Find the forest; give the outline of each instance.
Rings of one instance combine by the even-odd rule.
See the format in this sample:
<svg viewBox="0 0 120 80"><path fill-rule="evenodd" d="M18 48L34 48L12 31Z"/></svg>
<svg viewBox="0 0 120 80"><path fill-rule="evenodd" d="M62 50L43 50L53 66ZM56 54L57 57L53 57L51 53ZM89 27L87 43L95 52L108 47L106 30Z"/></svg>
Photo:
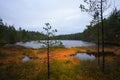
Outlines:
<svg viewBox="0 0 120 80"><path fill-rule="evenodd" d="M0 21L0 43L2 44L9 43L13 43L21 41L27 41L36 40L40 40L44 38L45 37L43 33L32 31L28 31L24 29L23 30L20 26L19 30L16 30L14 26L12 25L8 25L3 23L2 18Z"/></svg>
<svg viewBox="0 0 120 80"><path fill-rule="evenodd" d="M120 10L114 9L112 13L106 18L102 21L104 21L104 35L105 39L104 39L106 43L119 44L120 44ZM91 24L86 26L86 29L81 33L72 34L66 35L62 35L56 36L56 39L71 40L82 40L94 42L97 42L98 37L97 33L98 35L98 27L99 29L100 36L99 38L101 42L101 22L97 23L96 23L92 25Z"/></svg>

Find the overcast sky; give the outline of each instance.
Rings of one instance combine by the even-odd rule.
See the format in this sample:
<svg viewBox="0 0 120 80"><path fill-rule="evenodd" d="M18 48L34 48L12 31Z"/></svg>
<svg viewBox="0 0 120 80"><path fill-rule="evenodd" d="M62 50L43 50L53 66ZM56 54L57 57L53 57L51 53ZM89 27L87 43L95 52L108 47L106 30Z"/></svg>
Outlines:
<svg viewBox="0 0 120 80"><path fill-rule="evenodd" d="M81 4L83 0L0 0L0 18L2 18L4 22L10 25L14 25L16 29L19 29L19 27L23 27L21 28L24 29L32 31L37 31L41 32L44 31L43 28L45 26L44 23L49 22L53 28L58 30L57 34L68 34L82 32L86 27L87 24L88 26L91 19L91 17L86 13L81 12L80 8L79 10L79 5ZM111 2L115 1L114 7L115 6L117 6L119 9L120 4L120 0L114 0ZM114 8L110 8L107 12L106 15L110 13L109 12Z"/></svg>

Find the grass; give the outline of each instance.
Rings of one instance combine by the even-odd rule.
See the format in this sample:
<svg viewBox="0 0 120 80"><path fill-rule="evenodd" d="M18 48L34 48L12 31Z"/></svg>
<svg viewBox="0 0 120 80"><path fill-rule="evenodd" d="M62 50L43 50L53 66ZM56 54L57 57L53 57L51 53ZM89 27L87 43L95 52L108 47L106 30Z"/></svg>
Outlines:
<svg viewBox="0 0 120 80"><path fill-rule="evenodd" d="M81 61L77 64L72 63L72 61L69 61L69 63L67 63L64 61L59 61L59 60L53 63L55 64L52 65L52 69L51 69L53 74L51 74L52 79L50 80L119 80L120 78L120 71L119 66L120 68L119 60L120 62L120 57L115 57L113 61L112 59L112 63L111 60L107 59L106 60L106 66L105 73L102 72L101 69L98 65L96 60L92 61ZM54 65L54 69L53 67Z"/></svg>
<svg viewBox="0 0 120 80"><path fill-rule="evenodd" d="M106 51L114 51L117 56L111 57L106 57L105 60L106 60L105 67L105 73L103 73L97 63L97 59L96 59L92 61L86 60L88 61L80 61L79 59L75 58L70 58L68 57L72 54L74 54L78 51L93 51L95 47L83 47L79 48L68 48L70 49L64 48L60 48L52 49L51 53L50 54L50 78L49 80L119 80L120 78L120 52L118 47L110 48L106 48ZM0 47L0 54L1 52L0 59L0 80L48 80L47 76L47 69L46 54L46 49L29 49L22 47L18 46L16 47ZM26 62L22 62L22 56L26 54L32 58L42 58L39 60L34 60Z"/></svg>

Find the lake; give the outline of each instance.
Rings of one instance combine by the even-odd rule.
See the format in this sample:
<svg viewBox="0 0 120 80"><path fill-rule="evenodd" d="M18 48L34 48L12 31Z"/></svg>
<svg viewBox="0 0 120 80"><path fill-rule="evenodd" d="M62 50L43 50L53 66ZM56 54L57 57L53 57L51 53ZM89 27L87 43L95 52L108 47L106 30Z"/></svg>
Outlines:
<svg viewBox="0 0 120 80"><path fill-rule="evenodd" d="M76 47L87 46L95 46L97 44L90 42L89 42L78 40L60 40L66 48ZM13 45L18 45L23 46L29 48L42 48L43 44L38 41L32 41L28 42L18 42Z"/></svg>

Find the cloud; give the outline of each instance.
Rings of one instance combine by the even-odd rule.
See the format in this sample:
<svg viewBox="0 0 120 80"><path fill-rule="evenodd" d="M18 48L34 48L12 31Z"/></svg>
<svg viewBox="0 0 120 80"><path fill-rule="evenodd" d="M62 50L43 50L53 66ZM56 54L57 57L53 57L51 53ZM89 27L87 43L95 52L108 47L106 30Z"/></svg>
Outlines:
<svg viewBox="0 0 120 80"><path fill-rule="evenodd" d="M85 26L89 24L90 20L91 17L86 13L82 13L79 8L79 5L82 3L81 0L1 0L0 5L0 16L3 20L5 22L11 25L14 24L17 29L20 27L21 27L28 30L33 30L41 32L43 27L45 26L44 23L49 22L53 27L54 28L58 29L58 34L65 34L78 32L82 32L85 28ZM116 2L118 1L120 0L116 0Z"/></svg>
<svg viewBox="0 0 120 80"><path fill-rule="evenodd" d="M66 20L75 20L81 17L79 16L81 15L72 15L67 17L66 16Z"/></svg>
<svg viewBox="0 0 120 80"><path fill-rule="evenodd" d="M75 29L73 32L72 30L67 28L72 27L74 26L74 30L76 27L77 25L78 27L80 23L79 20L83 17L80 17L80 9L78 8L79 6L79 0L49 0L51 1L45 0L18 0L20 1L12 0L2 0L0 4L1 10L0 15L3 19L3 20L9 24L14 24L17 29L20 27L21 27L28 30L42 31L42 27L46 26L44 24L44 23L49 22L53 27L54 28L59 29L59 31L63 31L64 32L59 32L59 34L64 33L69 33L76 32Z"/></svg>

